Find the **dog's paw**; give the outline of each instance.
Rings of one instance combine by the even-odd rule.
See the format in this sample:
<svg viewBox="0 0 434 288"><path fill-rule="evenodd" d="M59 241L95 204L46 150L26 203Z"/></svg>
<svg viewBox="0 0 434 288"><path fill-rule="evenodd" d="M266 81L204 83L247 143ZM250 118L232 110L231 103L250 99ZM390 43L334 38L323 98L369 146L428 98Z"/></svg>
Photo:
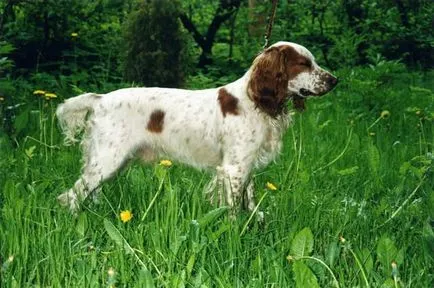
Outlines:
<svg viewBox="0 0 434 288"><path fill-rule="evenodd" d="M264 224L265 220L264 213L263 211L257 211L256 215L256 219L258 223L263 224Z"/></svg>
<svg viewBox="0 0 434 288"><path fill-rule="evenodd" d="M76 196L74 192L69 191L64 193L63 193L57 197L57 199L60 205L67 208L74 214L78 210L79 204Z"/></svg>

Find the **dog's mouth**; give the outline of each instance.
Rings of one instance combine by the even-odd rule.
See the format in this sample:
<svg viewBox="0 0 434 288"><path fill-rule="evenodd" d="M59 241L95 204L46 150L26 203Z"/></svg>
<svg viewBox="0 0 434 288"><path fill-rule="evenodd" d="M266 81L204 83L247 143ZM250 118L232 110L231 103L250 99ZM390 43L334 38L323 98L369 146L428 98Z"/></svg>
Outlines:
<svg viewBox="0 0 434 288"><path fill-rule="evenodd" d="M303 88L302 87L299 91L298 96L305 98L309 96L316 96L319 95L307 89Z"/></svg>
<svg viewBox="0 0 434 288"><path fill-rule="evenodd" d="M336 86L338 82L338 79L335 77L331 76L325 80L325 84L323 88L321 89L317 89L320 91L315 92L311 90L304 88L299 89L298 93L296 93L300 95L298 96L305 98L311 96L321 96L326 94L333 90Z"/></svg>
<svg viewBox="0 0 434 288"><path fill-rule="evenodd" d="M306 98L312 96L319 97L317 96L322 96L328 93L332 90L333 90L334 86L327 89L326 89L322 91L316 93L310 90L303 88L300 89L298 93L296 93L299 97Z"/></svg>

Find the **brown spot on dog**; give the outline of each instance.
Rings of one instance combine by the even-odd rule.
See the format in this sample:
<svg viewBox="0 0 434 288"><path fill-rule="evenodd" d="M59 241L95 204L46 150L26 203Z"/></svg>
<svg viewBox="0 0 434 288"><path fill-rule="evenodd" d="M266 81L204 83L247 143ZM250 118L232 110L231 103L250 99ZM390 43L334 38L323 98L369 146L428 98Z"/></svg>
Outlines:
<svg viewBox="0 0 434 288"><path fill-rule="evenodd" d="M226 117L226 114L239 115L238 106L238 104L239 100L225 89L226 88L220 88L218 92L218 99L223 116Z"/></svg>
<svg viewBox="0 0 434 288"><path fill-rule="evenodd" d="M165 112L164 112L161 110L154 110L150 116L150 118L147 125L147 130L151 132L157 133L161 133L163 129Z"/></svg>

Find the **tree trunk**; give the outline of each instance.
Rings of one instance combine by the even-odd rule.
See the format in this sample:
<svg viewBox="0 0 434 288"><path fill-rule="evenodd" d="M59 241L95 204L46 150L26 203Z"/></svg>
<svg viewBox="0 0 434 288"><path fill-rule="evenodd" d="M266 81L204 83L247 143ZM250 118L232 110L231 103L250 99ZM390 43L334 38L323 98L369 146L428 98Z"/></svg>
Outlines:
<svg viewBox="0 0 434 288"><path fill-rule="evenodd" d="M263 36L265 30L266 24L266 15L267 14L258 12L258 1L263 7L264 1L262 0L249 0L248 2L249 14L248 35L253 37L255 38L259 38Z"/></svg>
<svg viewBox="0 0 434 288"><path fill-rule="evenodd" d="M240 5L241 0L220 0L219 5L212 20L207 29L206 35L202 35L198 30L195 25L189 17L184 13L179 16L181 21L186 29L191 33L195 41L199 46L202 50L202 54L200 56L198 66L202 68L212 63L212 49L215 39L217 32L223 23L229 19L236 12Z"/></svg>

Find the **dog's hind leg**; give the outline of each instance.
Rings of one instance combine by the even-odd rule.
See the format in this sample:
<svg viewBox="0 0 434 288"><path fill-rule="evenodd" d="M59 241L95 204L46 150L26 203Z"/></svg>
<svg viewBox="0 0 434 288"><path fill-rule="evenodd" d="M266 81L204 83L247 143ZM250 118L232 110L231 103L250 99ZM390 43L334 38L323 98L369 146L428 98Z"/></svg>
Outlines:
<svg viewBox="0 0 434 288"><path fill-rule="evenodd" d="M80 177L75 183L73 187L58 197L60 204L67 207L74 212L78 209L80 202L87 198L88 195L93 192L97 193L99 189L98 188L101 183L115 175L118 170L131 158L131 152L125 144L126 143L121 143L121 138L112 137L106 141L100 141L96 142L95 139L89 140L91 142L87 144L85 154L86 160Z"/></svg>

